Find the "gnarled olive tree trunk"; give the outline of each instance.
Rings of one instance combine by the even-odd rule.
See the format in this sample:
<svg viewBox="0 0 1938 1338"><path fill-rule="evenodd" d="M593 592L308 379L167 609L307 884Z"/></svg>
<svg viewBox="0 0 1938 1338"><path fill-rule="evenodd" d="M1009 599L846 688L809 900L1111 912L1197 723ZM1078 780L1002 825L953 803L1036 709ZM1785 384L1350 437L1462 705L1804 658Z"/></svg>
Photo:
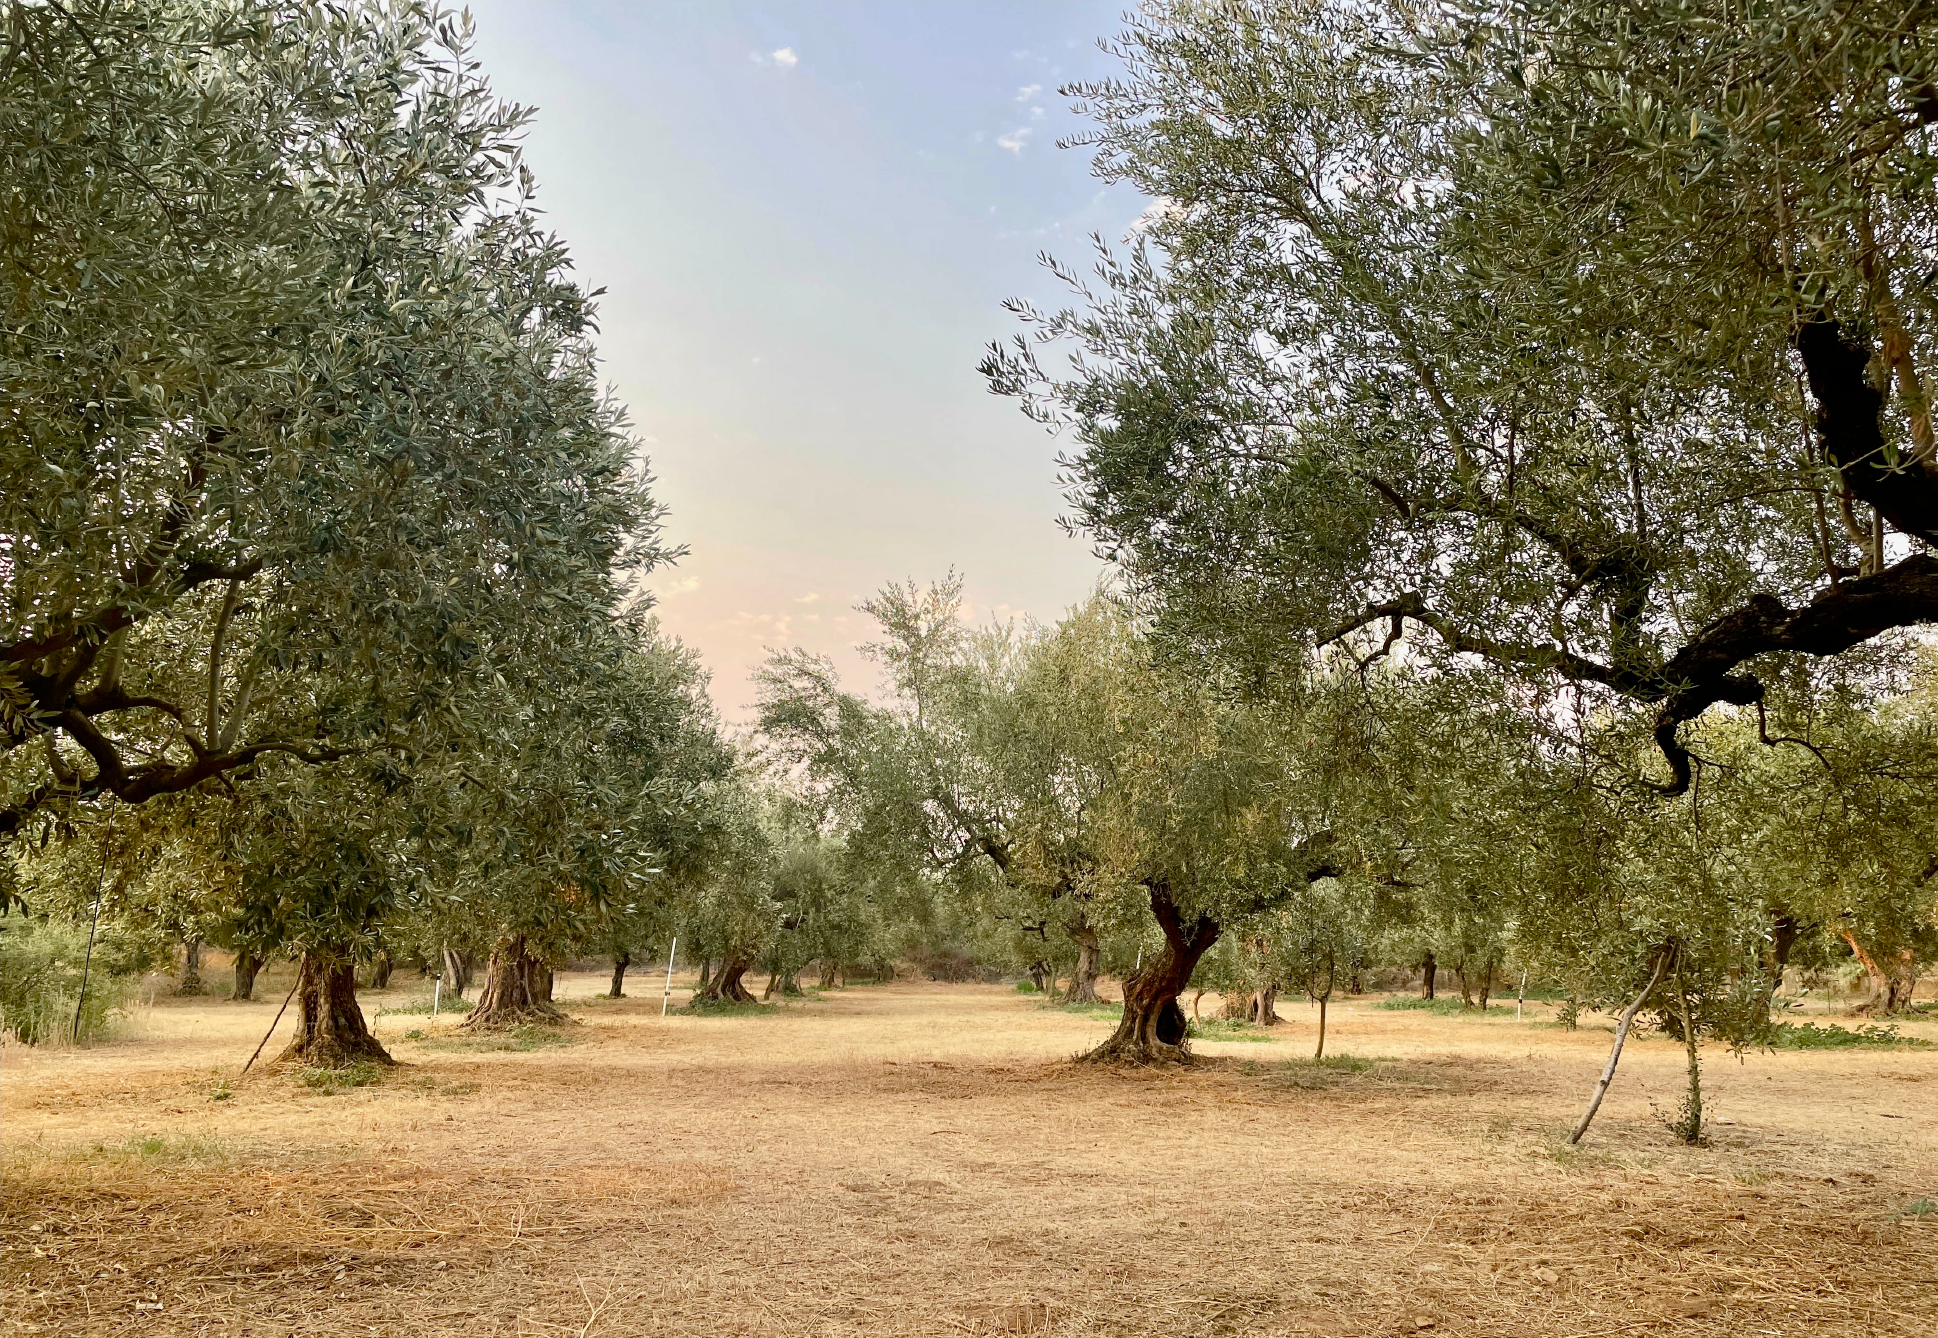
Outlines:
<svg viewBox="0 0 1938 1338"><path fill-rule="evenodd" d="M1435 990L1437 970L1438 965L1434 954L1429 950L1424 956L1422 964L1423 986L1423 998L1430 1001L1436 998Z"/></svg>
<svg viewBox="0 0 1938 1338"><path fill-rule="evenodd" d="M369 970L369 988L376 990L387 989L396 965L389 951L385 949L380 951L371 962Z"/></svg>
<svg viewBox="0 0 1938 1338"><path fill-rule="evenodd" d="M536 1022L556 1025L570 1020L550 1002L552 974L548 965L532 951L526 937L518 933L501 942L491 953L479 999L462 1026L477 1030L490 1030Z"/></svg>
<svg viewBox="0 0 1938 1338"><path fill-rule="evenodd" d="M1149 884L1149 903L1166 939L1164 949L1125 980L1123 1016L1114 1035L1083 1058L1089 1062L1147 1063L1188 1062L1187 1023L1178 999L1202 957L1217 941L1222 928L1207 915L1199 914L1186 924L1165 882Z"/></svg>
<svg viewBox="0 0 1938 1338"><path fill-rule="evenodd" d="M741 980L753 964L751 955L731 954L722 959L719 968L696 994L695 998L721 1002L744 1003L756 1002L754 997Z"/></svg>
<svg viewBox="0 0 1938 1338"><path fill-rule="evenodd" d="M623 987L626 972L631 960L629 951L620 951L614 955L614 964L608 996L611 1000L623 997Z"/></svg>
<svg viewBox="0 0 1938 1338"><path fill-rule="evenodd" d="M293 1062L316 1068L341 1068L363 1062L395 1063L370 1031L356 997L355 968L348 958L305 953L300 962L296 997L299 1005L297 1035L277 1057L276 1063Z"/></svg>
<svg viewBox="0 0 1938 1338"><path fill-rule="evenodd" d="M1078 957L1069 986L1064 996L1064 1003L1098 1003L1099 999L1096 988L1096 982L1101 972L1101 948L1098 934L1083 916L1079 915L1071 920L1066 929L1069 936L1078 949Z"/></svg>

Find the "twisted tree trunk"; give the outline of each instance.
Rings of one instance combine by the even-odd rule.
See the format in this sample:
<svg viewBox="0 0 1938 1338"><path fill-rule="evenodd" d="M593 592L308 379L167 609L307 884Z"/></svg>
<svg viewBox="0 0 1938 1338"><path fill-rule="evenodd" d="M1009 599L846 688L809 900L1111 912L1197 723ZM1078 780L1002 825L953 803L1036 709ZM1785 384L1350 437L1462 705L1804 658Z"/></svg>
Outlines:
<svg viewBox="0 0 1938 1338"><path fill-rule="evenodd" d="M1067 1003L1096 1003L1100 1000L1096 990L1096 982L1101 970L1101 951L1099 937L1094 928L1082 916L1078 916L1066 926L1067 933L1078 949L1078 957L1069 986L1063 1001Z"/></svg>
<svg viewBox="0 0 1938 1338"><path fill-rule="evenodd" d="M534 1022L556 1025L570 1020L550 1002L551 971L544 961L532 952L525 936L519 933L503 941L491 954L479 1000L461 1026L474 1030L492 1030Z"/></svg>
<svg viewBox="0 0 1938 1338"><path fill-rule="evenodd" d="M394 962L389 951L385 949L380 951L372 961L370 968L370 988L377 990L387 989L394 969Z"/></svg>
<svg viewBox="0 0 1938 1338"><path fill-rule="evenodd" d="M612 999L624 998L623 991L624 978L631 959L629 952L622 951L615 954L613 971L608 996Z"/></svg>
<svg viewBox="0 0 1938 1338"><path fill-rule="evenodd" d="M696 999L733 1003L755 1003L754 997L741 980L753 964L750 955L731 954L722 959L719 968L695 995Z"/></svg>
<svg viewBox="0 0 1938 1338"><path fill-rule="evenodd" d="M1165 882L1154 882L1148 886L1151 909L1165 935L1165 948L1125 980L1123 1015L1113 1036L1083 1057L1086 1061L1141 1064L1189 1062L1187 1043L1188 1025L1178 999L1204 953L1216 943L1222 927L1202 913L1186 924Z"/></svg>
<svg viewBox="0 0 1938 1338"><path fill-rule="evenodd" d="M1422 963L1423 981L1423 998L1429 1001L1435 1000L1435 987L1437 971L1437 962L1433 953L1429 950L1425 955Z"/></svg>
<svg viewBox="0 0 1938 1338"><path fill-rule="evenodd" d="M356 997L355 968L347 957L326 957L306 952L301 960L296 995L299 1005L297 1035L277 1058L276 1063L293 1062L316 1068L342 1068L367 1061L389 1065L395 1062L370 1031Z"/></svg>

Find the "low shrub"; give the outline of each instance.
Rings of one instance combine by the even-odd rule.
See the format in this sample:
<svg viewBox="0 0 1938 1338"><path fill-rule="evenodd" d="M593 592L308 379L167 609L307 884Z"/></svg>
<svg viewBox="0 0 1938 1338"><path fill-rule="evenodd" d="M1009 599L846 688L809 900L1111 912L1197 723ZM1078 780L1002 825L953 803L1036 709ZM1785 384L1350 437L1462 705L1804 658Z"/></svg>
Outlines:
<svg viewBox="0 0 1938 1338"><path fill-rule="evenodd" d="M1036 984L1029 980L1017 981L1014 987L1015 992L1022 994L1036 994L1041 992Z"/></svg>
<svg viewBox="0 0 1938 1338"><path fill-rule="evenodd" d="M1210 1041L1267 1042L1273 1041L1275 1037L1253 1024L1240 1019L1210 1019L1196 1021L1190 1024L1189 1036Z"/></svg>
<svg viewBox="0 0 1938 1338"><path fill-rule="evenodd" d="M376 1010L375 1017L410 1015L430 1015L432 1011L432 996L423 996L404 1001L394 1006L381 1006ZM437 1014L468 1014L474 1006L474 1001L458 997L446 996L438 1003Z"/></svg>
<svg viewBox="0 0 1938 1338"><path fill-rule="evenodd" d="M1403 1011L1426 1011L1445 1016L1480 1012L1478 1008L1464 1003L1461 999L1443 997L1428 999L1413 995L1394 995L1375 1005L1383 1009ZM1493 1012L1500 1005L1492 1004L1488 1011Z"/></svg>
<svg viewBox="0 0 1938 1338"><path fill-rule="evenodd" d="M1894 1024L1883 1025L1867 1024L1852 1029L1831 1025L1779 1023L1771 1027L1764 1042L1769 1048L1783 1050L1862 1048L1928 1048L1932 1043L1920 1038L1902 1035Z"/></svg>
<svg viewBox="0 0 1938 1338"><path fill-rule="evenodd" d="M0 1028L24 1044L37 1045L75 1040L74 1026L88 944L88 928L26 918L11 918L0 930ZM123 1011L132 986L130 979L145 964L120 931L103 925L87 977L87 996L81 1011L78 1040L84 1043L108 1038Z"/></svg>

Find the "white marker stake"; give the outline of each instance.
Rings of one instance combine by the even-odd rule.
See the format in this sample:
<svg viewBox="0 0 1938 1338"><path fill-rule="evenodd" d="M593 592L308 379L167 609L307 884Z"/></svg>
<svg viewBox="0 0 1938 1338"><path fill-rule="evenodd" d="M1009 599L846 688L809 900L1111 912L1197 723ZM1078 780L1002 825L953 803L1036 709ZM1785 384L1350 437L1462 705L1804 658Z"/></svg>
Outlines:
<svg viewBox="0 0 1938 1338"><path fill-rule="evenodd" d="M1527 972L1524 968L1521 980L1520 990L1517 996L1517 1020L1522 1020L1524 1011L1524 1001Z"/></svg>
<svg viewBox="0 0 1938 1338"><path fill-rule="evenodd" d="M438 1014L441 995L441 986L442 976L440 974L434 977L434 991L432 1017Z"/></svg>
<svg viewBox="0 0 1938 1338"><path fill-rule="evenodd" d="M674 957L677 949L677 937L675 937L669 950L669 955L665 987L662 1002L662 1017L666 1015L671 989L671 977L673 970Z"/></svg>

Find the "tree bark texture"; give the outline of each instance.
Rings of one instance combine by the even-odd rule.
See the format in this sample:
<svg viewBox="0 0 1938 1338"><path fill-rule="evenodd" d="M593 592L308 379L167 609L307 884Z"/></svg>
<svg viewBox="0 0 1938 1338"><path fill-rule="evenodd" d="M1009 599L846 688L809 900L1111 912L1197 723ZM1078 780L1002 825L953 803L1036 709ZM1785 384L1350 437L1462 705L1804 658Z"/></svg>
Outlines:
<svg viewBox="0 0 1938 1338"><path fill-rule="evenodd" d="M491 953L479 999L462 1026L472 1030L491 1030L531 1023L556 1025L570 1020L549 1001L551 969L532 951L525 935L513 935L499 944Z"/></svg>
<svg viewBox="0 0 1938 1338"><path fill-rule="evenodd" d="M354 965L347 959L327 958L305 953L300 963L296 995L299 1005L297 1032L293 1040L277 1057L276 1063L296 1063L315 1068L341 1068L368 1062L387 1064L395 1062L370 1031L357 1001Z"/></svg>
<svg viewBox="0 0 1938 1338"><path fill-rule="evenodd" d="M1437 963L1434 954L1430 951L1425 954L1422 965L1423 981L1423 998L1430 1001L1435 999L1435 989L1437 970Z"/></svg>
<svg viewBox="0 0 1938 1338"><path fill-rule="evenodd" d="M1067 932L1078 950L1077 961L1064 999L1065 1003L1099 1003L1096 984L1101 971L1101 948L1098 933L1084 920L1080 918L1067 925Z"/></svg>
<svg viewBox="0 0 1938 1338"><path fill-rule="evenodd" d="M1123 1015L1113 1036L1084 1057L1087 1061L1143 1064L1189 1062L1188 1025L1178 999L1202 957L1217 941L1222 928L1207 915L1200 914L1186 922L1165 883L1149 884L1149 904L1165 937L1165 948L1125 980Z"/></svg>
<svg viewBox="0 0 1938 1338"><path fill-rule="evenodd" d="M255 980L263 964L261 957L246 949L236 952L234 967L234 986L231 998L236 1001L250 1001L254 999Z"/></svg>
<svg viewBox="0 0 1938 1338"><path fill-rule="evenodd" d="M742 978L753 965L751 957L743 955L728 955L722 959L719 968L694 996L717 1002L740 1003L755 1003L754 995L746 988Z"/></svg>
<svg viewBox="0 0 1938 1338"><path fill-rule="evenodd" d="M394 960L386 949L379 951L371 963L369 971L370 989L381 990L387 989L394 970Z"/></svg>
<svg viewBox="0 0 1938 1338"><path fill-rule="evenodd" d="M624 998L623 987L625 975L631 959L628 952L622 951L614 955L614 966L608 996L612 999Z"/></svg>

